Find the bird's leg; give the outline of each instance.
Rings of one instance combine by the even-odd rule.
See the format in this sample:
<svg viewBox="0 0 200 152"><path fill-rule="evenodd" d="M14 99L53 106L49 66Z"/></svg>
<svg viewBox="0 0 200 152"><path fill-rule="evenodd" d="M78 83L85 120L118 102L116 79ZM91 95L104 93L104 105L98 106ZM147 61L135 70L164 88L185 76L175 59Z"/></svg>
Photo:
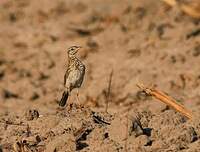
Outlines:
<svg viewBox="0 0 200 152"><path fill-rule="evenodd" d="M67 111L70 112L72 108L72 103L70 103L70 100L71 92L69 88L67 88L68 94L68 101L69 101L66 106L67 107Z"/></svg>
<svg viewBox="0 0 200 152"><path fill-rule="evenodd" d="M79 95L79 88L77 88L77 92L76 95L78 104L80 104Z"/></svg>

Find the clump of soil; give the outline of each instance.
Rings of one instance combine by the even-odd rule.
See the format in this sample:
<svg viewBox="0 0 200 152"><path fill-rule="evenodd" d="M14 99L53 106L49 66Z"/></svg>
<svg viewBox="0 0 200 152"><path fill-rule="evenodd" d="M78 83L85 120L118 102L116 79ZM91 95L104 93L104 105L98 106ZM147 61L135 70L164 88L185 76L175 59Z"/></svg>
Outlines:
<svg viewBox="0 0 200 152"><path fill-rule="evenodd" d="M22 0L18 1L2 0L0 6L0 138L0 151L45 151L50 152L61 151L89 151L93 152L102 151L116 152L121 151L141 152L160 151L200 151L200 122L199 117L200 99L199 92L200 88L199 55L199 42L199 21L188 16L175 7L171 8L161 1L153 0L127 0L123 1L117 0L76 0L66 0L51 1L43 0L39 2ZM58 107L58 102L62 96L64 75L67 61L67 48L72 45L79 45L83 47L78 54L80 58L86 65L86 73L83 85L79 91L80 104L76 99L76 91L72 91L67 107L62 109ZM179 101L193 113L193 119L189 120L180 114L151 98L144 95L135 85L140 81L149 86L153 84ZM110 73L113 69L113 74L109 97L107 93ZM106 104L108 100L108 108L106 113Z"/></svg>

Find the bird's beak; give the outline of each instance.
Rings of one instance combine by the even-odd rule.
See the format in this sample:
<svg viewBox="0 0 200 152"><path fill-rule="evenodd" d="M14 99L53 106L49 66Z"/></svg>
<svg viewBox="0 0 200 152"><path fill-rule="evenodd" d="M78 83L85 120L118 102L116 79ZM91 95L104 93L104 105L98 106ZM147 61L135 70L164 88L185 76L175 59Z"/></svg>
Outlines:
<svg viewBox="0 0 200 152"><path fill-rule="evenodd" d="M82 46L78 46L78 50L82 48Z"/></svg>

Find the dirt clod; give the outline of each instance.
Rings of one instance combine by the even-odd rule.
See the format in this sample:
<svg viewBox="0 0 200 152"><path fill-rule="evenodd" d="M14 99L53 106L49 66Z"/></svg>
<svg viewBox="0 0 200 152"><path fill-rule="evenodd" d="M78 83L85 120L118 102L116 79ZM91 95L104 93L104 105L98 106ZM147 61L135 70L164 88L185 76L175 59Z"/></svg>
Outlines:
<svg viewBox="0 0 200 152"><path fill-rule="evenodd" d="M76 151L85 152L172 152L180 151L189 152L199 152L200 148L200 93L200 59L199 41L200 31L200 22L192 18L182 11L180 3L186 0L172 0L178 3L175 7L170 7L159 0L60 0L56 1L42 0L38 1L18 0L0 0L0 151L7 152L17 151L50 152L72 152ZM86 66L86 72L82 87L78 90L73 90L68 99L66 107L59 108L58 103L64 89L63 81L68 59L66 49L74 45L83 46L76 55ZM162 103L155 101L156 99L148 96L135 86L139 82L143 82L147 86L156 85L158 89L173 97L180 100L182 105L191 111L193 118L189 119ZM112 83L108 83L110 78L113 69ZM186 3L194 2L190 0Z"/></svg>
<svg viewBox="0 0 200 152"><path fill-rule="evenodd" d="M33 120L39 118L39 112L35 109L28 109L27 111L26 109L25 115L24 115L26 120L31 121L29 120Z"/></svg>

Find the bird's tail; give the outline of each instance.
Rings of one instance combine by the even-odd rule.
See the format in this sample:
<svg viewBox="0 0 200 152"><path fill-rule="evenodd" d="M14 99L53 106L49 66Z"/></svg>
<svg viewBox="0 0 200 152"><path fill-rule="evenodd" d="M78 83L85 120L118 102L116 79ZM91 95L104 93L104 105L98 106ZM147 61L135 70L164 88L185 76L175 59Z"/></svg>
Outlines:
<svg viewBox="0 0 200 152"><path fill-rule="evenodd" d="M69 94L69 92L68 91L64 91L61 99L59 103L59 106L64 107L66 105Z"/></svg>

